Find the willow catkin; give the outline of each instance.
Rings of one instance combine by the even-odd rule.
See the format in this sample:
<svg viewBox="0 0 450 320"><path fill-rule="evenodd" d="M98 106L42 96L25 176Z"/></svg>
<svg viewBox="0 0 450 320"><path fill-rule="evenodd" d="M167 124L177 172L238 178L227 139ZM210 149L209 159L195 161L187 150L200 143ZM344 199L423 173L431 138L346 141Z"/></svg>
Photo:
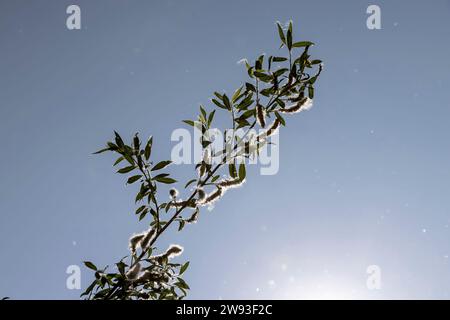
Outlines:
<svg viewBox="0 0 450 320"><path fill-rule="evenodd" d="M195 201L173 201L172 200L171 205L177 208L186 207L195 208L196 206L196 205Z"/></svg>
<svg viewBox="0 0 450 320"><path fill-rule="evenodd" d="M211 157L209 151L209 149L205 149L203 153L202 161L201 164L198 165L198 174L200 178L204 176L206 174L207 170L207 165L210 165L211 163Z"/></svg>
<svg viewBox="0 0 450 320"><path fill-rule="evenodd" d="M202 205L211 204L221 198L224 192L223 188L219 187L217 187L217 189L211 193L207 195L207 196L204 201L203 200L200 204Z"/></svg>
<svg viewBox="0 0 450 320"><path fill-rule="evenodd" d="M140 263L136 263L133 267L129 269L129 270L126 274L127 279L131 280L135 280L139 274L141 267Z"/></svg>
<svg viewBox="0 0 450 320"><path fill-rule="evenodd" d="M260 127L264 128L266 125L265 116L266 118L266 112L263 106L259 104L257 104L256 109L256 116L258 123L260 126Z"/></svg>
<svg viewBox="0 0 450 320"><path fill-rule="evenodd" d="M185 221L188 223L197 223L198 220L199 210L195 210L193 214L187 219Z"/></svg>
<svg viewBox="0 0 450 320"><path fill-rule="evenodd" d="M258 136L258 141L261 139L263 139L270 136L274 133L276 132L276 131L279 127L281 123L279 119L278 118L274 120L274 121L269 128L269 129Z"/></svg>
<svg viewBox="0 0 450 320"><path fill-rule="evenodd" d="M197 196L198 194L197 201L197 202L201 202L205 200L206 196L206 195L205 191L201 188L198 188L197 191Z"/></svg>
<svg viewBox="0 0 450 320"><path fill-rule="evenodd" d="M149 259L155 263L161 265L166 261L167 257L163 254L159 254L161 255L155 255L150 257Z"/></svg>
<svg viewBox="0 0 450 320"><path fill-rule="evenodd" d="M148 249L150 243L153 239L156 234L156 229L151 228L151 229L148 230L143 238L140 243L141 248L145 251L146 250Z"/></svg>
<svg viewBox="0 0 450 320"><path fill-rule="evenodd" d="M280 109L279 112L287 114L291 114L301 112L299 111L307 110L311 109L311 108L313 104L311 99L307 97L304 97L297 103L291 106Z"/></svg>
<svg viewBox="0 0 450 320"><path fill-rule="evenodd" d="M178 194L179 194L177 189L173 188L171 190L170 188L169 194L172 199L173 199L177 198Z"/></svg>
<svg viewBox="0 0 450 320"><path fill-rule="evenodd" d="M167 282L171 279L170 278L167 274L163 274L156 272L153 269L152 271L146 270L141 274L137 280L138 282L142 282L143 283L151 281L163 282Z"/></svg>
<svg viewBox="0 0 450 320"><path fill-rule="evenodd" d="M245 182L245 179L244 179L234 178L236 179L231 179L223 180L217 183L217 187L218 186L224 189L235 188L242 186Z"/></svg>
<svg viewBox="0 0 450 320"><path fill-rule="evenodd" d="M141 282L156 281L158 278L158 274L155 273L148 270L146 270L141 274L137 280L137 281Z"/></svg>
<svg viewBox="0 0 450 320"><path fill-rule="evenodd" d="M175 244L171 244L164 254L168 259L169 257L169 259L179 255L183 252L183 247L179 245Z"/></svg>
<svg viewBox="0 0 450 320"><path fill-rule="evenodd" d="M141 242L145 235L144 233L139 233L141 234L136 234L131 237L130 236L129 242L129 246L130 250L133 254L135 253L137 248L139 247Z"/></svg>

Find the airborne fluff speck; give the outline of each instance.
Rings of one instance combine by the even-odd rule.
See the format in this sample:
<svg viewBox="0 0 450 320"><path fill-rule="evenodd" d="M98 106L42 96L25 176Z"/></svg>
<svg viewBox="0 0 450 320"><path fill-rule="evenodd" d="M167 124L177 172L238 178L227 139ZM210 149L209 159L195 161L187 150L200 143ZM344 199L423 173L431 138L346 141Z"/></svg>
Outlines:
<svg viewBox="0 0 450 320"><path fill-rule="evenodd" d="M242 58L244 59L239 59L241 60L237 61L237 65L238 64L241 65L239 64L244 64L248 63L248 60L246 58Z"/></svg>

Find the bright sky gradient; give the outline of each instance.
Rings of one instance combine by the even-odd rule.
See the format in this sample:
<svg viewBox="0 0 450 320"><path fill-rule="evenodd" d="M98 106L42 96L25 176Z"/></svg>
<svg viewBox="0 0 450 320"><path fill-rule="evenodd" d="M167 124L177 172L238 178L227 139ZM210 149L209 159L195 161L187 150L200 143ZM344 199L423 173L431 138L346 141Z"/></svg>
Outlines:
<svg viewBox="0 0 450 320"><path fill-rule="evenodd" d="M154 135L156 160L170 158L172 130L182 126L181 120L194 117L200 103L212 108L209 98L215 90L233 91L247 78L243 66L235 63L242 58L254 59L261 53L276 54L279 44L274 21L293 20L296 39L315 41L314 56L325 61L325 70L317 84L314 108L289 120L288 127L281 132L280 172L274 176L260 176L257 167L251 167L245 188L229 192L212 212L204 211L197 225L164 236L161 247L176 241L186 247L181 261L192 261L186 277L192 289L189 298L388 298L450 298L450 125L450 41L450 1L100 1L54 1L1 1L0 6L0 134L2 141L0 164L0 297L41 299L77 299L82 291L66 289L66 267L89 259L100 265L112 264L127 253L127 239L132 233L146 228L133 216L135 188L124 186L124 178L114 173L112 155L91 156L117 131L127 138L138 132L144 137ZM82 30L70 31L65 27L67 5L78 4L82 11ZM366 289L366 267L377 264L382 270L382 290ZM366 24L368 4L379 4L382 16L382 30L368 30ZM173 174L188 177L193 167L173 167ZM83 268L82 287L87 287L92 274Z"/></svg>

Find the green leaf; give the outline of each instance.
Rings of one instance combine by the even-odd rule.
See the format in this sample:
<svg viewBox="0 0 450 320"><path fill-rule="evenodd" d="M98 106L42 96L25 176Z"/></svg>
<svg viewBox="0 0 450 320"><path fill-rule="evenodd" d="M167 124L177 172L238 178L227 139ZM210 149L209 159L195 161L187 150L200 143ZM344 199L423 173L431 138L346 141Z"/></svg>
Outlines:
<svg viewBox="0 0 450 320"><path fill-rule="evenodd" d="M189 261L187 262L181 266L179 274L181 275L182 274L186 271L189 266L190 262Z"/></svg>
<svg viewBox="0 0 450 320"><path fill-rule="evenodd" d="M242 119L247 119L255 115L255 109L251 109L246 111L239 117Z"/></svg>
<svg viewBox="0 0 450 320"><path fill-rule="evenodd" d="M201 104L200 106L200 111L204 119L208 118L207 117L207 114L205 110Z"/></svg>
<svg viewBox="0 0 450 320"><path fill-rule="evenodd" d="M188 181L185 186L186 189L190 184L191 184L197 181L197 179L193 179L189 181Z"/></svg>
<svg viewBox="0 0 450 320"><path fill-rule="evenodd" d="M142 212L147 206L145 205L143 205L139 207L135 212L135 214L138 214Z"/></svg>
<svg viewBox="0 0 450 320"><path fill-rule="evenodd" d="M254 76L253 75L254 67L251 67L247 69L247 74L248 72L249 77L253 78Z"/></svg>
<svg viewBox="0 0 450 320"><path fill-rule="evenodd" d="M275 77L276 75L277 77L282 75L283 74L287 71L288 71L290 70L286 68L282 68L277 70L273 73Z"/></svg>
<svg viewBox="0 0 450 320"><path fill-rule="evenodd" d="M269 75L262 72L256 71L255 70L254 74L257 78L265 82L268 82L272 80L272 76Z"/></svg>
<svg viewBox="0 0 450 320"><path fill-rule="evenodd" d="M227 107L226 107L217 100L215 99L210 100L217 106L223 109L227 109Z"/></svg>
<svg viewBox="0 0 450 320"><path fill-rule="evenodd" d="M108 151L112 150L111 149L110 147L106 147L106 148L99 150L93 153L94 154L98 154Z"/></svg>
<svg viewBox="0 0 450 320"><path fill-rule="evenodd" d="M88 287L80 296L81 297L87 295L93 290L97 283L97 282L95 279Z"/></svg>
<svg viewBox="0 0 450 320"><path fill-rule="evenodd" d="M213 110L209 115L208 120L208 127L210 126L214 118L215 112L217 110Z"/></svg>
<svg viewBox="0 0 450 320"><path fill-rule="evenodd" d="M158 179L162 177L167 177L170 175L166 173L161 173L163 174L159 174L152 178L154 179Z"/></svg>
<svg viewBox="0 0 450 320"><path fill-rule="evenodd" d="M181 288L186 289L190 289L190 288L185 281L181 278L177 278L178 280L178 282L174 284Z"/></svg>
<svg viewBox="0 0 450 320"><path fill-rule="evenodd" d="M127 173L135 169L135 166L131 165L133 166L128 166L118 170L117 172L123 174Z"/></svg>
<svg viewBox="0 0 450 320"><path fill-rule="evenodd" d="M276 62L283 62L287 60L287 58L283 57L273 57L273 61Z"/></svg>
<svg viewBox="0 0 450 320"><path fill-rule="evenodd" d="M285 126L286 124L284 118L277 112L275 112L275 115L282 125Z"/></svg>
<svg viewBox="0 0 450 320"><path fill-rule="evenodd" d="M92 263L93 262L87 261L82 262L84 263L84 265L90 269L95 270L93 271L97 271L97 267Z"/></svg>
<svg viewBox="0 0 450 320"><path fill-rule="evenodd" d="M286 35L286 44L289 50L293 49L292 48L292 30L293 29L289 28Z"/></svg>
<svg viewBox="0 0 450 320"><path fill-rule="evenodd" d="M145 148L144 155L146 160L150 160L149 159L151 155L152 146L153 142L153 137L150 137L147 143Z"/></svg>
<svg viewBox="0 0 450 320"><path fill-rule="evenodd" d="M185 220L179 220L179 224L178 231L180 231L184 228L185 224Z"/></svg>
<svg viewBox="0 0 450 320"><path fill-rule="evenodd" d="M311 86L309 86L308 89L308 95L310 99L313 99L314 97L314 88Z"/></svg>
<svg viewBox="0 0 450 320"><path fill-rule="evenodd" d="M223 98L223 95L217 92L214 92L214 95L220 100L224 99Z"/></svg>
<svg viewBox="0 0 450 320"><path fill-rule="evenodd" d="M253 84L249 83L247 83L245 84L246 88L247 91L251 91L256 92L256 88Z"/></svg>
<svg viewBox="0 0 450 320"><path fill-rule="evenodd" d="M286 40L283 29L278 21L277 24L279 36L283 44L286 44Z"/></svg>
<svg viewBox="0 0 450 320"><path fill-rule="evenodd" d="M239 167L239 178L240 180L244 180L246 177L246 171L245 164L243 163L241 163Z"/></svg>
<svg viewBox="0 0 450 320"><path fill-rule="evenodd" d="M142 176L143 175L137 175L133 176L129 178L128 177L127 184L131 184L139 180Z"/></svg>
<svg viewBox="0 0 450 320"><path fill-rule="evenodd" d="M148 210L147 210L143 212L142 212L139 217L139 221L140 221L145 218L145 217L148 212Z"/></svg>
<svg viewBox="0 0 450 320"><path fill-rule="evenodd" d="M232 97L232 101L233 103L237 101L237 99L240 95L242 88L242 86L238 88L234 93Z"/></svg>
<svg viewBox="0 0 450 320"><path fill-rule="evenodd" d="M158 170L162 169L172 163L172 161L168 160L164 161L162 161L156 164L151 170L152 171Z"/></svg>
<svg viewBox="0 0 450 320"><path fill-rule="evenodd" d="M191 120L183 120L183 122L189 125L194 127L195 126L195 122Z"/></svg>
<svg viewBox="0 0 450 320"><path fill-rule="evenodd" d="M116 263L117 268L121 275L124 275L125 273L125 267L127 266L123 261L119 261L121 262Z"/></svg>
<svg viewBox="0 0 450 320"><path fill-rule="evenodd" d="M231 110L232 107L229 99L227 96L227 95L224 94L223 97L223 101L226 108L226 109Z"/></svg>
<svg viewBox="0 0 450 320"><path fill-rule="evenodd" d="M292 47L297 47L295 48L301 47L305 47L314 45L314 43L309 41L302 41L298 42L294 42L296 43L292 44Z"/></svg>
<svg viewBox="0 0 450 320"><path fill-rule="evenodd" d="M237 172L236 167L234 163L230 164L229 165L229 173L232 178L236 178L237 174Z"/></svg>
<svg viewBox="0 0 450 320"><path fill-rule="evenodd" d="M135 150L138 151L140 150L140 141L138 135L138 133L136 133L133 139L133 145Z"/></svg>
<svg viewBox="0 0 450 320"><path fill-rule="evenodd" d="M119 157L114 163L113 166L115 166L121 162L123 159L124 161L124 157L123 156Z"/></svg>
<svg viewBox="0 0 450 320"><path fill-rule="evenodd" d="M127 160L130 165L134 165L134 161L132 157L133 156L131 156L128 154L123 154L123 157Z"/></svg>
<svg viewBox="0 0 450 320"><path fill-rule="evenodd" d="M176 182L178 181L172 178L166 177L162 177L160 178L155 179L156 181L166 184L171 184Z"/></svg>
<svg viewBox="0 0 450 320"><path fill-rule="evenodd" d="M118 149L117 145L111 142L107 142L107 146L111 149L110 150L116 151Z"/></svg>
<svg viewBox="0 0 450 320"><path fill-rule="evenodd" d="M114 132L115 136L115 140L117 145L119 148L123 148L125 145L122 139L119 134L115 131Z"/></svg>

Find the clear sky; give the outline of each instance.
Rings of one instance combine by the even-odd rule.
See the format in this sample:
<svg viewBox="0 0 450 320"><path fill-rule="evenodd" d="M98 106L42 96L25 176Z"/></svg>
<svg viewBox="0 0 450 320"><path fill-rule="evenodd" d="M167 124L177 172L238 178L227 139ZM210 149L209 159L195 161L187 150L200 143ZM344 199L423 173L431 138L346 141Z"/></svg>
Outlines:
<svg viewBox="0 0 450 320"><path fill-rule="evenodd" d="M2 142L0 162L0 297L77 299L81 291L66 289L66 267L89 259L100 265L112 264L127 253L127 239L132 233L146 228L133 215L133 187L125 187L123 177L114 173L112 155L90 155L112 137L113 129L130 138L137 130L143 137L154 135L156 159L170 158L171 132L196 113L200 102L212 108L208 100L215 89L231 92L247 78L242 66L235 63L243 57L253 59L261 53L276 53L279 43L274 21L293 20L296 39L315 41L314 56L323 60L326 68L317 84L313 110L291 119L280 135L280 172L273 176L261 176L257 167L250 168L245 188L227 193L212 212L205 211L198 223L181 233L172 232L162 239L162 247L174 241L186 247L182 259L192 261L186 279L192 288L190 298L448 298L450 293L450 95L449 91L450 69L450 1L95 1L0 1L0 134ZM66 7L72 3L81 6L82 30L70 31L66 28ZM368 30L366 8L371 4L380 5L382 30ZM367 290L367 266L380 266L382 283L381 290ZM192 166L172 167L174 175L188 176ZM82 288L89 283L91 273L82 268Z"/></svg>

